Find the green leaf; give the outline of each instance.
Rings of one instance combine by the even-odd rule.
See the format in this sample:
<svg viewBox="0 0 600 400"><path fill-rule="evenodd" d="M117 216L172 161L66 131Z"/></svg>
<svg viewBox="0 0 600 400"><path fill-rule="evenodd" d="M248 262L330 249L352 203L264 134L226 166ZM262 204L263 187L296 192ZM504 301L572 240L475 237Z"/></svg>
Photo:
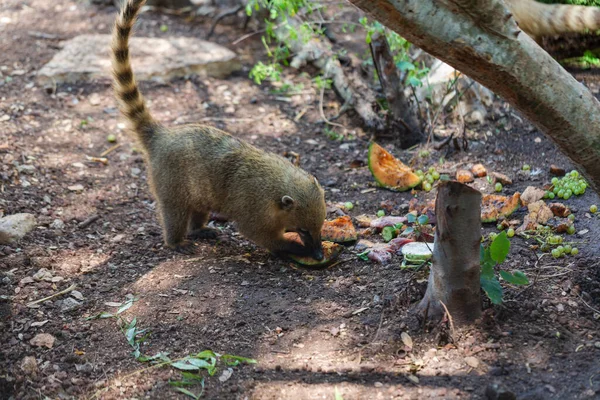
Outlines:
<svg viewBox="0 0 600 400"><path fill-rule="evenodd" d="M491 258L499 264L505 261L510 249L510 241L507 237L506 231L502 231L501 233L496 236L490 245L490 250Z"/></svg>
<svg viewBox="0 0 600 400"><path fill-rule="evenodd" d="M504 271L500 271L500 275L503 279L509 283L516 285L525 285L529 284L529 280L528 279L524 273L520 271L516 271L511 274L510 272Z"/></svg>
<svg viewBox="0 0 600 400"><path fill-rule="evenodd" d="M115 315L107 312L101 312L101 313L85 318L85 320L89 320L102 319L115 317Z"/></svg>
<svg viewBox="0 0 600 400"><path fill-rule="evenodd" d="M485 279L489 280L491 279L495 279L494 267L496 263L491 259L490 252L489 248L485 248L481 247L483 254L480 256L482 260L481 265L481 271L480 275L481 279Z"/></svg>
<svg viewBox="0 0 600 400"><path fill-rule="evenodd" d="M238 356L226 354L225 354L221 356L221 358L228 366L236 366L240 363L252 364L256 364L257 360L249 358Z"/></svg>
<svg viewBox="0 0 600 400"><path fill-rule="evenodd" d="M401 71L409 71L415 70L415 66L413 63L406 61L402 61L398 63L397 64L397 68Z"/></svg>
<svg viewBox="0 0 600 400"><path fill-rule="evenodd" d="M197 372L200 368L194 365L189 364L186 360L181 360L183 361L178 361L171 364L171 366L177 369L187 371L191 371L196 370Z"/></svg>
<svg viewBox="0 0 600 400"><path fill-rule="evenodd" d="M215 364L210 363L204 359L190 358L187 360L189 364L193 365L199 368L205 369L209 369L213 367L214 367Z"/></svg>
<svg viewBox="0 0 600 400"><path fill-rule="evenodd" d="M397 233L395 228L391 226L387 226L382 229L382 236L385 242L389 242L390 241L395 237L396 237Z"/></svg>
<svg viewBox="0 0 600 400"><path fill-rule="evenodd" d="M335 388L334 386L335 396L335 400L344 400L343 397L336 386Z"/></svg>
<svg viewBox="0 0 600 400"><path fill-rule="evenodd" d="M196 400L198 400L201 396L203 391L203 389L199 395L196 395L192 392L184 388L180 387L175 387L175 391L176 390Z"/></svg>
<svg viewBox="0 0 600 400"><path fill-rule="evenodd" d="M497 278L494 276L490 277L492 278L484 277L483 274L480 278L480 283L482 288L485 292L493 304L498 304L502 303L503 291L501 286Z"/></svg>
<svg viewBox="0 0 600 400"><path fill-rule="evenodd" d="M418 87L422 86L422 81L419 79L413 76L409 76L408 78L408 82L411 86Z"/></svg>
<svg viewBox="0 0 600 400"><path fill-rule="evenodd" d="M413 227L409 227L407 228L403 231L403 235L407 235L412 233L414 232L414 228Z"/></svg>
<svg viewBox="0 0 600 400"><path fill-rule="evenodd" d="M135 301L137 301L137 298L134 298L130 299L118 309L116 315L118 315L127 310L132 306Z"/></svg>
<svg viewBox="0 0 600 400"><path fill-rule="evenodd" d="M358 258L364 261L368 261L368 255L370 251L371 250L367 250L363 252L358 254L357 255Z"/></svg>
<svg viewBox="0 0 600 400"><path fill-rule="evenodd" d="M138 358L138 361L142 362L146 362L159 360L162 362L168 362L172 361L168 358L168 352L160 352L152 356L142 356Z"/></svg>
<svg viewBox="0 0 600 400"><path fill-rule="evenodd" d="M421 225L425 225L427 224L429 220L427 215L420 215L417 219L418 223Z"/></svg>
<svg viewBox="0 0 600 400"><path fill-rule="evenodd" d="M407 222L412 223L414 223L417 219L417 217L412 213L408 213L406 217L407 217Z"/></svg>

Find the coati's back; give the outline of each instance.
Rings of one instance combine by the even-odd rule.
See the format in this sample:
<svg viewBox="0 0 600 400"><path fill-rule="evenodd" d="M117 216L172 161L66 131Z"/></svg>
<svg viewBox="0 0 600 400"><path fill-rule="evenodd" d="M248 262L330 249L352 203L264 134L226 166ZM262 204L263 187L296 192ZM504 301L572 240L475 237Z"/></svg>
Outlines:
<svg viewBox="0 0 600 400"><path fill-rule="evenodd" d="M600 29L600 8L583 6L556 4L544 4L534 0L504 0L507 6L512 13L520 28L529 35L538 41L541 37L567 33L582 33L588 30L593 31Z"/></svg>

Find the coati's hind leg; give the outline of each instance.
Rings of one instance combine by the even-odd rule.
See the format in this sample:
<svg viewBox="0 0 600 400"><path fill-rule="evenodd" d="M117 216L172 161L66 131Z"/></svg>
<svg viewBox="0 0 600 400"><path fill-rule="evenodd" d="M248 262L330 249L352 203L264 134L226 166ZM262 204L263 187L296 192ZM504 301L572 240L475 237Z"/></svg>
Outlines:
<svg viewBox="0 0 600 400"><path fill-rule="evenodd" d="M189 210L179 205L169 204L163 204L161 207L161 214L164 232L164 238L167 246L178 252L185 254L195 254L195 244L191 241L185 239L188 229L191 214Z"/></svg>
<svg viewBox="0 0 600 400"><path fill-rule="evenodd" d="M190 225L190 232L187 236L193 239L216 239L219 235L218 230L212 228L206 227L206 223L208 222L209 216L208 212L202 212L194 211L191 216Z"/></svg>

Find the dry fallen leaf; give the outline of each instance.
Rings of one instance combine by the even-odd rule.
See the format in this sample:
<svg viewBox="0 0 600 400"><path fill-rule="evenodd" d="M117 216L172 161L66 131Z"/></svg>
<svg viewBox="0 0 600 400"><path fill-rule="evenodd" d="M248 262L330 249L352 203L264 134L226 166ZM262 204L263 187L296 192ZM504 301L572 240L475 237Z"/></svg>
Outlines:
<svg viewBox="0 0 600 400"><path fill-rule="evenodd" d="M404 332L402 332L401 335L401 339L405 346L406 346L411 349L412 349L413 345L413 343L412 339L408 333Z"/></svg>
<svg viewBox="0 0 600 400"><path fill-rule="evenodd" d="M53 347L55 341L55 337L47 333L40 333L35 336L30 340L30 344L33 346L40 347L44 346L50 349Z"/></svg>

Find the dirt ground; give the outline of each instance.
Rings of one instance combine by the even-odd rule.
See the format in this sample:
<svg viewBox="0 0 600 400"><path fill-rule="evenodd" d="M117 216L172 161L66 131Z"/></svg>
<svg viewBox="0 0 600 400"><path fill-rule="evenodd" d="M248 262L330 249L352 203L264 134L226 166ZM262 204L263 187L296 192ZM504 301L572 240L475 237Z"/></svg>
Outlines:
<svg viewBox="0 0 600 400"><path fill-rule="evenodd" d="M492 307L486 300L483 322L459 335L455 345L440 340L439 329L425 330L412 324L409 309L425 292L426 273L401 268L399 256L385 266L358 259L354 247L347 248L338 264L324 271L306 271L271 256L237 234L231 223L214 222L223 232L218 240L199 242L197 256L183 256L164 249L142 158L123 128L108 81L79 86L60 85L52 95L35 85L35 72L57 52L59 40L86 33L109 33L115 8L91 6L79 1L0 0L0 117L0 151L0 210L6 215L24 212L35 214L39 226L19 243L0 247L0 399L142 399L188 398L168 385L180 375L174 368L145 369L150 364L137 362L115 319L85 320L101 312L116 312L116 305L134 296L138 299L123 315L151 333L140 349L146 356L165 351L173 359L207 349L257 359L258 364L236 366L228 379L221 371L205 380L204 399L335 399L336 391L344 399L486 398L486 389L497 383L524 399L600 399L600 222L586 210L600 199L592 191L564 202L575 212L578 233L569 238L581 250L578 256L555 260L546 254L540 260L530 248L534 242L514 237L506 268L522 270L536 282L525 288L507 287L504 305ZM254 56L263 54L258 35L233 47L230 43L245 33L237 26L222 25L213 39L239 53L245 70L224 80L182 79L166 85L142 82L141 87L156 118L168 125L204 120L280 155L289 150L300 154L301 166L315 175L325 188L328 203L352 201L356 206L349 215L372 214L390 204L403 215L412 194L374 189L372 175L364 165L369 137L350 114L338 121L353 129L354 140L334 141L324 135L318 111L318 95L307 77L292 76L306 85L300 94L289 96L274 93L272 85L257 86L246 77ZM499 101L488 124L471 129L469 152L432 151L429 157L418 157L419 148L409 152L387 147L404 160L414 158L425 168L445 158L443 169L476 162L516 178L504 191L509 194L549 182L549 164L573 168L548 139ZM209 25L163 14L145 13L136 35L203 37ZM30 308L26 304L70 287L77 284L78 304L59 296ZM89 161L85 156L98 156L113 145L106 138L112 132L121 146L107 154L108 164ZM56 338L52 348L33 346L30 340L42 332ZM327 94L325 111L332 114L339 105L333 92ZM51 272L47 280L31 279L43 267ZM409 333L414 345L409 349L400 339L402 331ZM492 187L482 179L474 186L489 193ZM25 356L34 356L37 370L26 367ZM525 162L532 166L533 174L517 173ZM158 29L167 23L168 33Z"/></svg>

